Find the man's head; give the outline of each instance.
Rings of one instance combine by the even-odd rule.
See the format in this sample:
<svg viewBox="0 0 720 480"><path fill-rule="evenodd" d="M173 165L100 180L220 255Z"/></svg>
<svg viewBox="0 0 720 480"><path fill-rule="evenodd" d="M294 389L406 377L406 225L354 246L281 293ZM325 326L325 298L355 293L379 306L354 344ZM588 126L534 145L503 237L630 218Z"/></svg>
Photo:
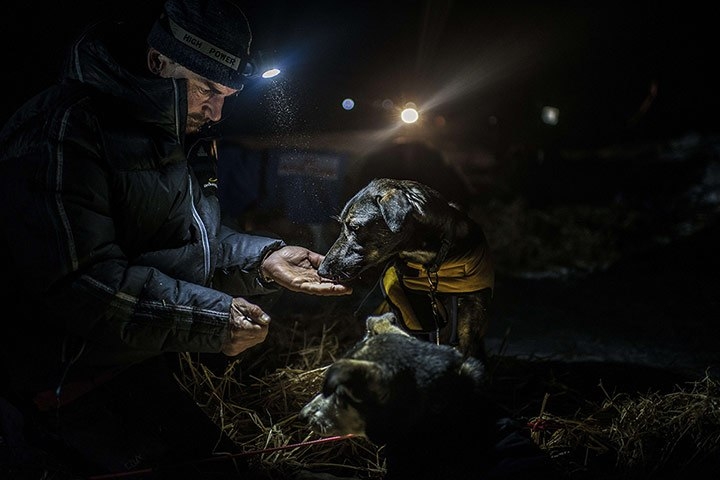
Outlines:
<svg viewBox="0 0 720 480"><path fill-rule="evenodd" d="M148 35L148 65L151 71L163 77L185 78L188 82L188 121L186 132L191 133L197 132L205 123L220 121L224 99L242 89L245 77L244 72L249 59L252 36L246 15L230 0L167 0L161 14Z"/></svg>

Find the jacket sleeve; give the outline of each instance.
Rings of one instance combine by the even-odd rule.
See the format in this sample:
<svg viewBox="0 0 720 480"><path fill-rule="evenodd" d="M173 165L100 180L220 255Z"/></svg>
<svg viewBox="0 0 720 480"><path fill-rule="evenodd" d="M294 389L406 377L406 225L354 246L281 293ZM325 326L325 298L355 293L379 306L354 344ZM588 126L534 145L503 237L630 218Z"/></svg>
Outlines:
<svg viewBox="0 0 720 480"><path fill-rule="evenodd" d="M126 348L140 352L166 352L173 351L218 352L226 335L232 298L228 295L203 286L175 279L152 267L128 265L121 261L106 261L95 264L75 280L69 290L62 289L51 295L66 313L66 326L71 333L101 344L110 351L115 350L122 352ZM128 355L127 361L133 360L133 352L129 351L116 356Z"/></svg>
<svg viewBox="0 0 720 480"><path fill-rule="evenodd" d="M267 284L260 279L259 267L265 256L273 251L285 246L285 242L279 239L238 232L226 226L221 226L218 238L220 247L212 286L233 296L245 296L260 295L275 292L279 287L275 284Z"/></svg>

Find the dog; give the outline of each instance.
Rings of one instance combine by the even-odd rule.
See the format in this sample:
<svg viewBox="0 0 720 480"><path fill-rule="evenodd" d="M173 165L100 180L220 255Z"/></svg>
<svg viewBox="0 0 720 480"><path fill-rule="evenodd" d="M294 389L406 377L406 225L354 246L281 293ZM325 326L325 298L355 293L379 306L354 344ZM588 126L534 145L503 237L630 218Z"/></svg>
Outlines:
<svg viewBox="0 0 720 480"><path fill-rule="evenodd" d="M477 358L464 356L453 346L436 344L419 339L399 327L394 312L366 318L366 335L343 356L328 367L325 373L322 390L303 406L297 417L321 436L352 435L363 437L384 448L387 479L433 480L438 479L492 479L559 478L549 457L526 435L518 422L514 420L486 394L484 366Z"/></svg>
<svg viewBox="0 0 720 480"><path fill-rule="evenodd" d="M439 192L418 181L381 178L373 180L355 194L344 206L338 218L341 225L339 234L317 270L321 276L343 283L353 282L362 273L374 267L385 266L381 283L384 300L372 313L395 312L408 333L440 343L453 345L466 355L485 359L484 341L489 317L488 311L494 286L494 270L485 234L481 226L455 204L446 200Z"/></svg>

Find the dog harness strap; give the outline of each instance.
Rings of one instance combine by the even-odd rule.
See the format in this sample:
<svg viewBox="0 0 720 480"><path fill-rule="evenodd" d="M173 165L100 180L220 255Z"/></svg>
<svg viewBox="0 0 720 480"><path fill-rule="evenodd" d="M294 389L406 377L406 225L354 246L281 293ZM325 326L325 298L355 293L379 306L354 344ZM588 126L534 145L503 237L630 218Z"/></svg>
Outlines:
<svg viewBox="0 0 720 480"><path fill-rule="evenodd" d="M459 346L458 329L458 295L450 295L450 316L451 324L450 328L451 336L449 340L449 344L453 346Z"/></svg>
<svg viewBox="0 0 720 480"><path fill-rule="evenodd" d="M448 259L436 272L432 272L425 265L407 261L406 266L418 273L414 276L407 273L403 276L403 285L412 290L429 291L428 280L428 275L437 275L438 280L436 289L437 293L469 293L488 288L494 289L494 270L490 259L484 247L480 246L465 256Z"/></svg>
<svg viewBox="0 0 720 480"><path fill-rule="evenodd" d="M450 235L444 235L441 240L440 247L436 255L435 260L428 268L427 266L428 271L433 273L437 272L446 261L446 258L453 243L453 241Z"/></svg>
<svg viewBox="0 0 720 480"><path fill-rule="evenodd" d="M429 293L432 313L435 324L435 329L434 336L436 344L440 345L440 328L445 325L440 311L441 305L438 300L436 294L438 283L438 275L436 271L428 271L427 275L429 287Z"/></svg>

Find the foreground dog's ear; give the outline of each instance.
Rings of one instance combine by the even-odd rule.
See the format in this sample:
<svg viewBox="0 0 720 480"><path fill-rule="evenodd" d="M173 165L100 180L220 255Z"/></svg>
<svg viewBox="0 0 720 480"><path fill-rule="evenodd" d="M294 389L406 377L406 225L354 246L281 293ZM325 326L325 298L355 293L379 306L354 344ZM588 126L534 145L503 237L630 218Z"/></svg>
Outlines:
<svg viewBox="0 0 720 480"><path fill-rule="evenodd" d="M409 336L409 334L399 326L396 315L392 312L386 312L385 314L370 316L366 318L366 331L369 336L379 335L392 333Z"/></svg>
<svg viewBox="0 0 720 480"><path fill-rule="evenodd" d="M399 231L407 216L413 208L403 190L393 188L383 195L376 197L376 201L379 207L384 220L392 232L396 233Z"/></svg>
<svg viewBox="0 0 720 480"><path fill-rule="evenodd" d="M363 403L370 402L381 403L387 398L389 393L382 381L382 369L377 363L363 360L347 359L340 359L329 368L325 378L324 394L329 395L333 393L347 397L355 403Z"/></svg>

